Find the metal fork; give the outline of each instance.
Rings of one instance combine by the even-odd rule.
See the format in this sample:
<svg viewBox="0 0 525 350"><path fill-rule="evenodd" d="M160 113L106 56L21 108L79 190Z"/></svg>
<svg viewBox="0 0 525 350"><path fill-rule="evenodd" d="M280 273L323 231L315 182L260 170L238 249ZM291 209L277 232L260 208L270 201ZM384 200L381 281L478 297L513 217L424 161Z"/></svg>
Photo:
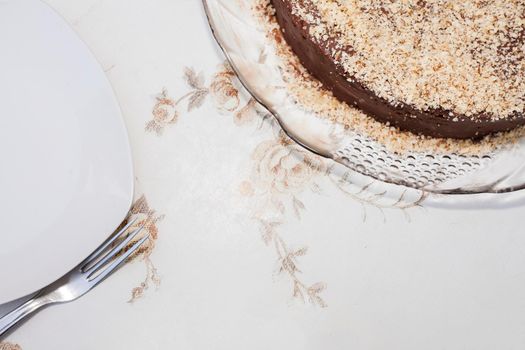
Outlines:
<svg viewBox="0 0 525 350"><path fill-rule="evenodd" d="M20 321L27 317L36 311L47 305L72 301L80 297L88 292L106 278L113 272L148 239L149 235L145 236L133 244L130 248L126 250L127 245L141 232L144 226L136 229L130 233L120 242L113 247L113 244L117 242L119 238L124 237L126 232L133 224L135 220L128 223L121 229L116 232L111 236L87 258L66 274L51 284L38 291L33 297L0 319L0 338Z"/></svg>

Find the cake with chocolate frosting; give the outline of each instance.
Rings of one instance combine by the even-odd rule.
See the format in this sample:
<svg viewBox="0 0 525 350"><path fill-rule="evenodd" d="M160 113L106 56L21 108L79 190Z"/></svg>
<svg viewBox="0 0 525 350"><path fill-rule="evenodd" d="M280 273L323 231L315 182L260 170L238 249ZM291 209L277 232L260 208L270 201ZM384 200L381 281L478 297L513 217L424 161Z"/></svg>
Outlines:
<svg viewBox="0 0 525 350"><path fill-rule="evenodd" d="M477 139L489 134L510 130L525 124L525 1L521 0L342 0L271 0L283 36L306 69L340 100L360 109L380 122L420 135L461 139Z"/></svg>

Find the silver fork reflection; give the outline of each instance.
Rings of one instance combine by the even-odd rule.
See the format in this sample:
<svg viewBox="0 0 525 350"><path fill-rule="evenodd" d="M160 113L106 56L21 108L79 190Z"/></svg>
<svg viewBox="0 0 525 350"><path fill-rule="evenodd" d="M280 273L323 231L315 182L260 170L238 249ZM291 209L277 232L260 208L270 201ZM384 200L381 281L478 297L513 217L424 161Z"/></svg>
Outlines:
<svg viewBox="0 0 525 350"><path fill-rule="evenodd" d="M136 220L132 220L121 229L116 232L110 237L87 258L66 274L51 284L37 292L33 297L12 311L8 313L0 319L0 338L17 323L44 306L57 303L70 302L80 297L88 292L106 278L113 272L148 239L149 235L145 236L136 242L128 249L125 249L130 243L142 230L144 226L136 229L126 235L127 231ZM122 241L118 242L119 238L125 237Z"/></svg>

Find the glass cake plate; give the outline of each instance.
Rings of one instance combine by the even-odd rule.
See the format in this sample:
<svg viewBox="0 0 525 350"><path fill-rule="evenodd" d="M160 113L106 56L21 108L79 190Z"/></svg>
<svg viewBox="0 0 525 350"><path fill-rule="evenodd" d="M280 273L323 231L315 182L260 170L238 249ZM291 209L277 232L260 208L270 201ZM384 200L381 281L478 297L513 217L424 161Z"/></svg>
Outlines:
<svg viewBox="0 0 525 350"><path fill-rule="evenodd" d="M487 152L473 155L469 154L415 151L401 154L390 150L384 145L365 135L328 120L302 107L290 93L279 66L282 61L272 41L268 38L253 9L256 0L203 0L204 6L213 34L242 83L255 99L275 116L285 132L300 145L320 155L334 160L359 173L377 180L436 194L458 194L501 193L517 191L525 188L525 146L523 138L510 145L502 146Z"/></svg>

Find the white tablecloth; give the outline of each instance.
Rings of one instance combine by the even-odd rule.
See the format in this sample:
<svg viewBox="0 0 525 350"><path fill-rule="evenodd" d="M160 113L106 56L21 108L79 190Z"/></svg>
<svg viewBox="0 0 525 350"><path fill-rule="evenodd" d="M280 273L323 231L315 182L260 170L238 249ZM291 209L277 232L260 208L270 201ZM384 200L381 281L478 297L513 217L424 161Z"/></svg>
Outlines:
<svg viewBox="0 0 525 350"><path fill-rule="evenodd" d="M153 239L142 254L81 300L44 310L11 335L0 349L298 349L521 349L525 344L525 240L520 220L521 208L462 210L441 209L414 198L384 198L380 184L360 189L352 184L351 173L296 146L282 134L273 119L260 110L239 85L212 38L199 0L47 0L73 27L92 50L114 86L129 132L134 158L136 181L135 215L145 220Z"/></svg>

